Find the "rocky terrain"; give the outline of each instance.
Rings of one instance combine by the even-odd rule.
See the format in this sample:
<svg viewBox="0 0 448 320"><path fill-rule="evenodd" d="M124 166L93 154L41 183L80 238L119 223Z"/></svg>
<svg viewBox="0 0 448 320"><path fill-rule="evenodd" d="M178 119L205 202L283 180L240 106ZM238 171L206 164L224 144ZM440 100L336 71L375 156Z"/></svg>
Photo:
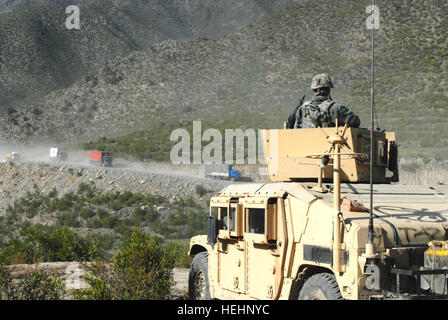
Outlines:
<svg viewBox="0 0 448 320"><path fill-rule="evenodd" d="M98 190L120 192L126 191L165 196L172 199L194 197L198 197L195 191L195 186L200 185L211 192L215 193L231 182L201 178L194 174L195 170L185 173L177 172L173 169L168 173L170 165L153 167L128 168L124 167L107 168L78 164L73 165L28 163L18 164L0 163L1 181L0 206L10 203L15 199L23 196L35 187L45 193L50 192L54 187L61 194L77 191L80 183L93 184Z"/></svg>

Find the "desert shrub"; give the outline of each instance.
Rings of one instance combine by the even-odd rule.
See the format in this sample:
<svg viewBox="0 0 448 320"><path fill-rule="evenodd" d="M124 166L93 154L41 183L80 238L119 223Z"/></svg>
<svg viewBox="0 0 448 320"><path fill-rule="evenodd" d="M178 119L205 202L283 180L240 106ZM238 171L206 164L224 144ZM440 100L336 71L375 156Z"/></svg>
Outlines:
<svg viewBox="0 0 448 320"><path fill-rule="evenodd" d="M26 210L26 217L29 218L33 218L38 212L38 208L34 207L31 207Z"/></svg>
<svg viewBox="0 0 448 320"><path fill-rule="evenodd" d="M201 197L205 195L208 191L201 185L196 185L195 190L196 194Z"/></svg>
<svg viewBox="0 0 448 320"><path fill-rule="evenodd" d="M90 189L89 185L83 182L81 182L78 186L78 191L77 189L78 194L81 194L89 190Z"/></svg>
<svg viewBox="0 0 448 320"><path fill-rule="evenodd" d="M153 208L149 208L149 209L145 214L145 219L147 223L155 223L153 222L157 221L160 216L160 214Z"/></svg>
<svg viewBox="0 0 448 320"><path fill-rule="evenodd" d="M200 209L202 207L191 198L184 199L180 198L182 199L177 199L175 204L181 207L185 207L196 208Z"/></svg>
<svg viewBox="0 0 448 320"><path fill-rule="evenodd" d="M87 199L91 199L90 200L94 198L96 194L96 191L94 187L89 187L87 190L86 194L85 194Z"/></svg>
<svg viewBox="0 0 448 320"><path fill-rule="evenodd" d="M130 220L132 225L136 226L140 226L145 220L144 213L143 211L143 214L135 213L135 211Z"/></svg>
<svg viewBox="0 0 448 320"><path fill-rule="evenodd" d="M188 255L189 248L189 244L169 243L168 242L167 249L175 255L175 266L178 267L185 268L189 268L191 264L192 260L192 257Z"/></svg>
<svg viewBox="0 0 448 320"><path fill-rule="evenodd" d="M72 208L74 202L77 202L78 199L72 193L68 193L63 196L63 197L59 199L55 199L52 203L50 207L50 211L53 212L57 210L58 211L66 211Z"/></svg>
<svg viewBox="0 0 448 320"><path fill-rule="evenodd" d="M155 223L154 226L155 231L168 238L171 238L170 234L175 232L176 230L175 228L165 223Z"/></svg>
<svg viewBox="0 0 448 320"><path fill-rule="evenodd" d="M118 200L114 200L108 204L108 207L113 210L117 211L123 208L123 203Z"/></svg>
<svg viewBox="0 0 448 320"><path fill-rule="evenodd" d="M56 189L57 188L53 188L48 194L48 195L50 198L54 198L56 197L58 193Z"/></svg>
<svg viewBox="0 0 448 320"><path fill-rule="evenodd" d="M92 229L101 228L102 226L102 224L101 219L97 218L89 220L86 223L86 227Z"/></svg>
<svg viewBox="0 0 448 320"><path fill-rule="evenodd" d="M66 212L68 213L64 213L58 216L56 222L57 226L64 226L71 227L75 228L80 227L80 222L77 218L77 216L75 213L71 212Z"/></svg>
<svg viewBox="0 0 448 320"><path fill-rule="evenodd" d="M113 229L119 222L120 221L118 217L114 215L110 215L104 220L103 225L106 228Z"/></svg>
<svg viewBox="0 0 448 320"><path fill-rule="evenodd" d="M142 207L136 207L134 211L134 215L143 216L145 215L146 211L147 210L140 208Z"/></svg>
<svg viewBox="0 0 448 320"><path fill-rule="evenodd" d="M167 223L174 226L178 226L185 225L188 221L188 217L184 212L180 212L180 211L176 213L171 213L169 214L167 219Z"/></svg>
<svg viewBox="0 0 448 320"><path fill-rule="evenodd" d="M61 299L64 295L65 291L65 287L60 278L60 274L56 272L52 273L49 273L42 270L36 270L36 271L26 274L24 278L19 282L18 289L18 299L23 300L56 300Z"/></svg>
<svg viewBox="0 0 448 320"><path fill-rule="evenodd" d="M133 194L126 200L125 205L127 206L131 206L135 205L140 202L142 201L142 196L138 194Z"/></svg>
<svg viewBox="0 0 448 320"><path fill-rule="evenodd" d="M7 264L28 263L48 262L59 261L89 261L93 259L104 255L100 238L93 236L87 236L83 238L77 235L69 227L51 228L45 228L41 225L36 225L31 227L23 227L20 232L20 237L12 239L7 246L3 247L0 251L0 261Z"/></svg>
<svg viewBox="0 0 448 320"><path fill-rule="evenodd" d="M95 216L96 214L94 210L90 207L86 207L80 210L80 216L84 219L89 219Z"/></svg>
<svg viewBox="0 0 448 320"><path fill-rule="evenodd" d="M55 272L50 273L40 270L36 270L26 274L23 278L16 282L13 282L11 275L13 267L0 264L0 300L57 300L62 298L65 293L65 289L59 273Z"/></svg>
<svg viewBox="0 0 448 320"><path fill-rule="evenodd" d="M87 289L74 290L73 294L76 299L113 300L162 299L166 299L169 295L174 284L172 271L175 263L175 255L160 244L156 238L146 234L140 229L134 229L130 236L123 243L120 250L115 256L112 264L108 264L103 261L94 262L89 268L85 280L91 286Z"/></svg>
<svg viewBox="0 0 448 320"><path fill-rule="evenodd" d="M98 208L96 212L96 214L99 218L103 218L108 216L108 212L100 208Z"/></svg>
<svg viewBox="0 0 448 320"><path fill-rule="evenodd" d="M0 263L0 300L10 300L14 299L17 295L16 293L16 289L13 284L13 280L10 274L14 271L13 267L4 265L5 264Z"/></svg>
<svg viewBox="0 0 448 320"><path fill-rule="evenodd" d="M133 221L129 219L126 219L115 225L113 229L116 233L120 234L123 238L127 238L132 233L132 229L131 225L133 224Z"/></svg>
<svg viewBox="0 0 448 320"><path fill-rule="evenodd" d="M149 205L150 206L155 205L159 205L166 202L166 198L162 196L156 195L148 194L144 197L143 201L145 205Z"/></svg>

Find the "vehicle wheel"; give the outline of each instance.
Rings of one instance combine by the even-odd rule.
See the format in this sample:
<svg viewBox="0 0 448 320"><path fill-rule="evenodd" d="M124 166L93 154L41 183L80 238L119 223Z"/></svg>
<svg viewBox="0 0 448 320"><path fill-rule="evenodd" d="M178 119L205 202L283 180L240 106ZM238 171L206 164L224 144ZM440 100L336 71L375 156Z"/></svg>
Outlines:
<svg viewBox="0 0 448 320"><path fill-rule="evenodd" d="M190 268L189 277L189 299L194 300L210 300L210 294L208 278L208 252L204 251L199 253L194 257Z"/></svg>
<svg viewBox="0 0 448 320"><path fill-rule="evenodd" d="M338 284L334 275L329 273L319 273L312 276L306 280L299 294L298 300L343 300Z"/></svg>

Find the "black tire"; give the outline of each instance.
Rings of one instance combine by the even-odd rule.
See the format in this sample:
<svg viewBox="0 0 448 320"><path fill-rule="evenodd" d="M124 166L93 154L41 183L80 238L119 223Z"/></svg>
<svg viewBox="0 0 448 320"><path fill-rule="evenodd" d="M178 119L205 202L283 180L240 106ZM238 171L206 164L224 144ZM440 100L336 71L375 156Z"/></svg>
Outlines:
<svg viewBox="0 0 448 320"><path fill-rule="evenodd" d="M305 282L299 294L298 300L343 300L338 284L334 275L330 273L318 273L308 278Z"/></svg>
<svg viewBox="0 0 448 320"><path fill-rule="evenodd" d="M189 300L210 300L210 293L208 277L208 252L204 251L195 255L192 261L189 274Z"/></svg>

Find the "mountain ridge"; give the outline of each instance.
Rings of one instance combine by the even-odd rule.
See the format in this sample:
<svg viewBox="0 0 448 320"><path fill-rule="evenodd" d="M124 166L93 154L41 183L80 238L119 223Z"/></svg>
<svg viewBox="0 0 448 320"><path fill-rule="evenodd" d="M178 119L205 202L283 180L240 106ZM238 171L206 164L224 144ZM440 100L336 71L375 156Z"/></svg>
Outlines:
<svg viewBox="0 0 448 320"><path fill-rule="evenodd" d="M249 23L282 7L301 0L275 0L271 9L257 4L267 1L251 0L240 6L242 14L231 9L238 1L190 0L186 2L178 0L150 1L140 0L128 1L82 0L77 3L80 9L80 30L66 28L65 23L68 16L64 9L71 2L67 0L54 1L46 0L35 2L19 1L3 1L3 7L7 2L11 8L19 8L11 12L0 14L0 88L0 95L3 99L0 112L19 108L56 90L68 87L85 75L94 73L109 61L149 47L159 42L170 39L185 39L197 36L206 37L217 37ZM197 22L198 26L188 26L191 21ZM187 5L192 5L188 12ZM226 21L232 22L228 27ZM198 3L203 3L200 9Z"/></svg>
<svg viewBox="0 0 448 320"><path fill-rule="evenodd" d="M95 75L77 82L70 88L50 94L40 102L26 108L27 112L1 117L0 122L6 130L1 133L4 138L18 138L24 141L42 137L57 138L61 141L84 141L102 136L114 137L180 120L187 124L193 120L215 121L217 126L224 121L233 120L233 127L279 128L304 93L312 94L309 88L312 74L328 71L336 84L331 96L361 116L362 124L368 123L370 112L370 31L365 28L365 9L369 1L354 2L342 0L337 3L330 2L320 3L304 2L275 13L228 35L215 39L167 40L146 49L115 60ZM448 99L446 84L447 39L442 36L447 25L447 2L414 0L404 6L398 1L377 1L381 9L382 27L377 33L377 71L376 92L378 125L383 129L396 132L406 154L428 153L439 157L447 151L448 133L445 112ZM30 118L35 107L42 109L41 120L31 121L28 132L23 116ZM433 17L429 22L426 18L427 14ZM56 118L52 121L46 114Z"/></svg>

